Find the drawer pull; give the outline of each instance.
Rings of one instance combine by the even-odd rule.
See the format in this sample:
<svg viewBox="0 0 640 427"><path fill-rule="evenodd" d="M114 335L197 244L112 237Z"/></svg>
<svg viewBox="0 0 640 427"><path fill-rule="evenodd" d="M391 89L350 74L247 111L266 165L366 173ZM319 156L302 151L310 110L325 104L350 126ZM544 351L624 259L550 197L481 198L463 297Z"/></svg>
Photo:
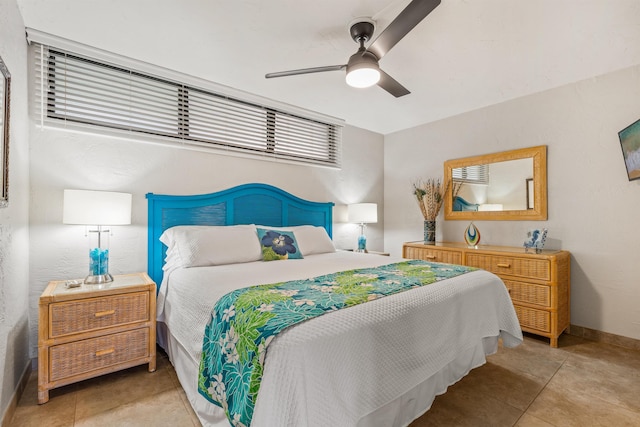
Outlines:
<svg viewBox="0 0 640 427"><path fill-rule="evenodd" d="M510 268L510 264L508 263L498 263L497 266L503 268Z"/></svg>
<svg viewBox="0 0 640 427"><path fill-rule="evenodd" d="M109 349L96 351L95 356L98 357L110 354L115 352L115 349L113 348Z"/></svg>
<svg viewBox="0 0 640 427"><path fill-rule="evenodd" d="M96 312L94 316L97 318L103 317L115 314L115 310L105 310L107 311Z"/></svg>
<svg viewBox="0 0 640 427"><path fill-rule="evenodd" d="M425 255L425 259L436 259L436 256L434 255Z"/></svg>

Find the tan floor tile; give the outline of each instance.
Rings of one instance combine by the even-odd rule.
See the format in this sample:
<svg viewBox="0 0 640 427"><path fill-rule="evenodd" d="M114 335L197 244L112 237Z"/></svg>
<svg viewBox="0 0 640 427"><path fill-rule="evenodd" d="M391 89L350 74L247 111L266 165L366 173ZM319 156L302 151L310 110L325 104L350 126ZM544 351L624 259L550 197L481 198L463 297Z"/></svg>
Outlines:
<svg viewBox="0 0 640 427"><path fill-rule="evenodd" d="M557 426L568 427L581 427L585 426L596 427L611 427L636 426L640 425L640 413L634 412L594 397L586 393L581 393L577 391L569 391L548 385L536 399L526 413Z"/></svg>
<svg viewBox="0 0 640 427"><path fill-rule="evenodd" d="M32 372L22 396L18 404L13 418L9 425L19 427L38 427L42 426L53 427L60 427L73 426L74 422L76 398L75 391L72 386L63 387L56 389L50 391L50 398L48 402L38 406L37 391L37 372Z"/></svg>
<svg viewBox="0 0 640 427"><path fill-rule="evenodd" d="M564 390L568 393L578 392L640 413L640 374L640 370L629 369L616 363L608 362L602 359L575 354L568 359L549 383L554 388Z"/></svg>
<svg viewBox="0 0 640 427"><path fill-rule="evenodd" d="M497 383L493 380L500 369L485 365L472 371L469 375L449 388L445 394L437 397L429 411L412 423L410 427L441 426L513 426L524 411L504 402L507 388L496 387ZM538 390L543 386L525 378L529 386ZM519 389L518 382L511 378L504 382ZM526 397L529 402L537 393ZM514 401L522 401L526 399L516 397ZM523 394L511 391L513 395ZM506 370L502 370L508 374L511 374Z"/></svg>
<svg viewBox="0 0 640 427"><path fill-rule="evenodd" d="M566 350L572 354L579 355L603 362L605 364L610 364L628 370L640 371L640 351L618 347L613 345L602 343L589 341L585 341L582 345L574 346Z"/></svg>
<svg viewBox="0 0 640 427"><path fill-rule="evenodd" d="M88 417L76 419L75 427L92 427L109 426L128 427L167 426L198 426L185 409L177 389L171 389L149 396L145 399L138 399L134 401Z"/></svg>
<svg viewBox="0 0 640 427"><path fill-rule="evenodd" d="M195 426L201 426L201 424L199 419L190 404L187 396L183 389L179 386L177 389L179 393L179 397L180 397L184 406L185 410L188 414L190 418Z"/></svg>
<svg viewBox="0 0 640 427"><path fill-rule="evenodd" d="M76 410L76 419L83 419L107 412L116 407L138 401L147 401L151 397L166 391L174 390L175 386L168 373L165 365L150 374L147 365L143 365L78 383Z"/></svg>
<svg viewBox="0 0 640 427"><path fill-rule="evenodd" d="M547 422L529 414L525 413L518 421L514 427L555 427L554 425Z"/></svg>
<svg viewBox="0 0 640 427"><path fill-rule="evenodd" d="M460 392L468 395L470 401L474 396L489 396L515 408L524 411L531 403L540 392L544 386L545 382L535 377L530 376L526 374L515 372L492 363L488 363L473 370L460 382L459 386Z"/></svg>
<svg viewBox="0 0 640 427"><path fill-rule="evenodd" d="M488 396L471 395L464 393L460 393L450 389L446 394L437 397L430 410L412 423L409 427L420 427L435 426L439 427L454 426L458 427L503 426L513 426L518 419L522 415L521 411Z"/></svg>
<svg viewBox="0 0 640 427"><path fill-rule="evenodd" d="M500 348L496 354L488 356L487 360L491 363L498 365L515 373L525 374L540 381L547 382L555 374L562 364L570 355L570 353L556 349L550 347L548 343L543 341L526 339L521 345L515 348Z"/></svg>

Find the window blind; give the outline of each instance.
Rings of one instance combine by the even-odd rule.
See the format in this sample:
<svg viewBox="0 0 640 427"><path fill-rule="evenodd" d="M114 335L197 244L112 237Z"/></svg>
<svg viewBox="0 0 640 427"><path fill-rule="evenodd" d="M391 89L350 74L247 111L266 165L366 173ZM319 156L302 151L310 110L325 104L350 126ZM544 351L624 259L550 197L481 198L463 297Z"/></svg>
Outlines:
<svg viewBox="0 0 640 427"><path fill-rule="evenodd" d="M221 150L227 153L241 153L265 158L334 167L340 167L341 126L220 93L204 88L157 76L42 44L34 43L36 97L42 124L58 126L88 125L97 131L106 128L126 133L131 138L141 135L161 138L178 143Z"/></svg>
<svg viewBox="0 0 640 427"><path fill-rule="evenodd" d="M482 165L476 165L457 168L452 169L452 179L456 181L461 182L476 184L489 184L489 164L484 164Z"/></svg>

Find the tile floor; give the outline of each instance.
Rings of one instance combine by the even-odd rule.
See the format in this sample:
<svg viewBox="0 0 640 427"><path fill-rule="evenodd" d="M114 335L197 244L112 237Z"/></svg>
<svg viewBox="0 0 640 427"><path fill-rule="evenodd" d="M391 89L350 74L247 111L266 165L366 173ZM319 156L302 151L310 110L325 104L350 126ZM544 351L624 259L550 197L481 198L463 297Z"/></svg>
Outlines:
<svg viewBox="0 0 640 427"><path fill-rule="evenodd" d="M520 427L577 426L640 426L640 352L563 334L558 350L550 348L546 340L526 335L524 344L515 349L501 348L498 353L489 357L487 364L474 370L435 401L430 411L412 423L410 427L441 426L516 426ZM10 426L200 426L165 354L161 352L158 359L158 369L154 374L147 373L146 365L53 390L46 405L37 405L37 375L33 372Z"/></svg>

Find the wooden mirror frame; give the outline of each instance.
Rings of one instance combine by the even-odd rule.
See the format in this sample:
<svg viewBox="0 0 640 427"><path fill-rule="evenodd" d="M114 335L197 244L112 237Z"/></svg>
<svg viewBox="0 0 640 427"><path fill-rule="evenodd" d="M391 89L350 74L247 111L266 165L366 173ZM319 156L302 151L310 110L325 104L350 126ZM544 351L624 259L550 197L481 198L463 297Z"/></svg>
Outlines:
<svg viewBox="0 0 640 427"><path fill-rule="evenodd" d="M445 161L444 166L444 178L446 190L444 204L444 215L446 220L547 220L547 145L539 146L477 156ZM453 211L452 174L452 169L468 166L516 160L527 158L533 158L534 209L495 211Z"/></svg>

